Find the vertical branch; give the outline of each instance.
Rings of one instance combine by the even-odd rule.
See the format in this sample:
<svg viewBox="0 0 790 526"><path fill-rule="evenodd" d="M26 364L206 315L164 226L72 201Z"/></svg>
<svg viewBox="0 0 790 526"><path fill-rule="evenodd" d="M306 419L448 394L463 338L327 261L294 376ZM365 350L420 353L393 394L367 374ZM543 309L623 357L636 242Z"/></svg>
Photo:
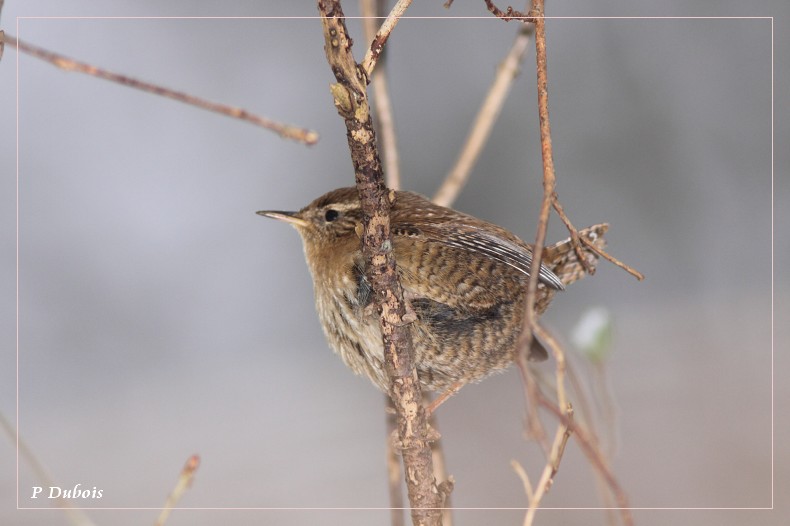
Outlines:
<svg viewBox="0 0 790 526"><path fill-rule="evenodd" d="M366 74L353 58L351 51L351 41L346 30L343 12L339 0L319 0L318 5L325 37L325 53L337 82L330 87L337 110L344 120L363 214L362 252L368 264L367 275L373 289L380 315L385 365L390 384L389 392L398 416L399 446L402 450L412 520L415 525L441 525L441 514L445 493L449 493L448 484L437 485L433 473L433 465L420 386L413 360L413 349L409 325L402 320L406 312L402 289L397 275L390 236L390 208L396 193L386 191L381 165L378 156L366 92Z"/></svg>
<svg viewBox="0 0 790 526"><path fill-rule="evenodd" d="M535 324L535 300L540 267L555 184L555 177L548 111L547 68L545 32L545 21L543 17L543 0L533 0L530 16L534 17L537 72L538 107L542 157L543 161L543 177L544 193L540 213L530 272L527 289L525 314L524 349L529 349L533 336L533 328Z"/></svg>

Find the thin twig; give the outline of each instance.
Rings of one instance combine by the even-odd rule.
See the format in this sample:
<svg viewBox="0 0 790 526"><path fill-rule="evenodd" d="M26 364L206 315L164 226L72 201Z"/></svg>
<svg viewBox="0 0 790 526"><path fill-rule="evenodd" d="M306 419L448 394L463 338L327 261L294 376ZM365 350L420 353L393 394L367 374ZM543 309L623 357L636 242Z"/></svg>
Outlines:
<svg viewBox="0 0 790 526"><path fill-rule="evenodd" d="M549 490L558 471L561 460L566 446L571 433L568 426L564 424L558 427L549 457L539 480L535 488L534 494L529 501L529 505L524 522L524 526L530 526L533 524L535 515L542 499ZM572 421L573 411L571 404L566 405L566 414L569 421Z"/></svg>
<svg viewBox="0 0 790 526"><path fill-rule="evenodd" d="M545 454L548 455L550 447L545 429L539 415L537 408L537 401L539 393L539 389L528 364L526 357L526 353L519 352L516 357L516 361L522 380L522 384L525 390L524 395L526 403L526 413L525 432L526 438L534 440L540 444L543 449Z"/></svg>
<svg viewBox="0 0 790 526"><path fill-rule="evenodd" d="M641 281L645 279L644 275L601 249L593 245L591 241L584 237L578 237L584 245L590 248L590 250L624 270L633 276L638 280Z"/></svg>
<svg viewBox="0 0 790 526"><path fill-rule="evenodd" d="M210 101L183 92L177 91L93 66L27 43L7 34L3 38L11 46L34 57L38 58L66 71L74 71L118 83L130 87L172 99L207 110L225 115L257 125L274 132L284 138L294 140L308 145L315 144L319 137L317 132L303 128L281 123L252 113L244 109Z"/></svg>
<svg viewBox="0 0 790 526"><path fill-rule="evenodd" d="M434 202L442 206L451 206L465 185L499 115L512 85L518 74L525 55L531 32L531 26L525 25L518 33L506 57L499 65L493 82L478 112L456 163L433 198Z"/></svg>
<svg viewBox="0 0 790 526"><path fill-rule="evenodd" d="M181 471L176 485L167 498L164 506L155 526L163 526L173 509L185 492L191 485L196 471L200 463L200 459L198 455L192 455L187 461Z"/></svg>
<svg viewBox="0 0 790 526"><path fill-rule="evenodd" d="M600 361L591 363L593 370L593 390L598 393L595 397L606 435L598 436L594 428L590 425L591 434L604 459L608 462L613 457L617 447L617 435L616 431L617 425L614 398L606 374L606 362ZM604 508L610 508L606 510L607 524L616 525L616 515L613 509L613 497L601 474L596 471L596 486Z"/></svg>
<svg viewBox="0 0 790 526"><path fill-rule="evenodd" d="M587 425L591 436L597 445L599 441L598 432L595 427L595 419L598 413L593 413L593 404L590 399L590 395L585 389L578 374L577 374L571 361L566 362L566 375L570 385L571 390L574 394L575 414L575 420Z"/></svg>
<svg viewBox="0 0 790 526"><path fill-rule="evenodd" d="M565 383L565 375L566 363L565 354L562 348L550 332L546 331L539 323L535 323L533 327L535 334L540 341L548 345L551 350L556 362L555 370L556 380L556 386L558 405L565 408L568 404L564 383Z"/></svg>
<svg viewBox="0 0 790 526"><path fill-rule="evenodd" d="M572 245L587 273L591 274L595 274L595 268L589 265L586 258L582 257L581 243L590 248L593 252L626 271L640 281L644 280L644 275L619 260L593 244L590 240L583 236L579 236L577 229L572 224L570 220L565 213L557 195L555 191L553 198L553 205L558 215L561 219L570 233L572 242Z"/></svg>
<svg viewBox="0 0 790 526"><path fill-rule="evenodd" d="M546 397L541 390L537 389L534 398L538 404L553 413L567 429L569 433L573 433L582 450L595 470L597 477L601 479L611 492L621 510L621 514L624 525L629 526L633 524L629 509L628 499L611 471L605 454L601 451L597 438L580 423L575 422L567 412L567 406L565 413L559 408L563 405L554 402ZM539 338L551 348L552 354L556 357L564 355L562 348L556 340L538 324L534 330ZM562 398L564 378L558 372L557 377L558 385L556 386L558 399Z"/></svg>
<svg viewBox="0 0 790 526"><path fill-rule="evenodd" d="M373 100L376 111L376 121L384 165L384 172L388 189L399 190L401 186L400 164L391 98L389 88L387 70L384 64L386 53L382 52L379 59L379 66L375 71L371 80L371 84L374 94ZM383 10L384 0L360 0L361 11L363 15L363 26L367 41L373 41L376 31L376 21Z"/></svg>
<svg viewBox="0 0 790 526"><path fill-rule="evenodd" d="M379 311L383 343L384 365L389 381L389 393L398 415L398 430L413 524L440 526L445 496L451 492L451 481L436 483L421 388L413 359L413 348L410 327L403 320L406 313L402 287L398 278L390 234L390 208L396 193L386 191L377 150L366 90L366 78L354 59L342 9L339 0L319 0L318 4L325 40L326 57L338 83L330 86L338 113L344 119L363 215L362 253L367 263L367 277L371 284Z"/></svg>
<svg viewBox="0 0 790 526"><path fill-rule="evenodd" d="M50 474L27 443L20 436L18 430L6 417L1 411L0 414L0 425L7 435L10 441L15 442L17 450L19 456L26 460L43 488L54 488L60 486ZM69 524L73 526L95 526L95 524L87 514L81 509L75 508L71 501L58 494L58 496L53 498L55 505L62 509ZM49 494L45 493L41 493L40 497L49 499Z"/></svg>
<svg viewBox="0 0 790 526"><path fill-rule="evenodd" d="M412 2L412 0L399 0L389 14L376 34L371 43L361 64L362 67L369 80L379 56L391 33L403 14Z"/></svg>
<svg viewBox="0 0 790 526"><path fill-rule="evenodd" d="M570 234L572 247L575 252L579 262L587 274L593 275L595 272L595 268L584 256L581 246L580 237L578 231L564 212L564 209L559 200L558 195L555 191L552 196L552 200L553 206L558 215L565 225Z"/></svg>
<svg viewBox="0 0 790 526"><path fill-rule="evenodd" d="M544 495L548 492L558 471L560 462L565 450L570 433L569 426L563 423L558 428L551 446L546 455L547 461L541 476L534 490L524 469L515 461L510 462L522 481L528 498L529 507L525 516L524 525L529 526L533 524L536 512ZM548 345L557 360L556 387L558 399L565 401L564 376L564 353L556 340L536 323L536 333L542 341ZM535 386L535 382L521 352L519 364L525 384ZM536 386L531 396L534 401L545 398ZM564 402L566 409L566 414L569 420L573 413L571 404Z"/></svg>
<svg viewBox="0 0 790 526"><path fill-rule="evenodd" d="M534 495L529 502L529 506L524 522L524 526L531 526L540 503L543 497L548 491L559 468L559 464L565 449L570 433L568 425L561 425L557 430L543 472L535 489ZM568 402L565 387L565 374L566 364L565 353L557 340L536 321L533 325L535 334L539 340L550 348L556 362L555 371L556 391L559 407L564 407L568 418L572 418L573 412L572 405ZM540 396L539 388L533 397L536 401Z"/></svg>
<svg viewBox="0 0 790 526"><path fill-rule="evenodd" d="M543 162L543 179L544 193L541 206L535 243L533 250L533 256L527 288L523 340L525 352L531 346L533 335L533 328L536 324L535 315L535 300L540 266L555 184L555 175L548 109L547 68L545 29L545 21L543 17L543 0L533 0L531 14L534 14L537 75L538 108L542 158Z"/></svg>
<svg viewBox="0 0 790 526"><path fill-rule="evenodd" d="M530 481L528 475L522 465L516 460L512 458L511 462L511 466L518 476L522 482L526 494L528 499L528 503L532 501L534 495L534 491Z"/></svg>
<svg viewBox="0 0 790 526"><path fill-rule="evenodd" d="M560 410L556 404L547 398L541 393L538 399L539 404L551 412L562 423L567 426L584 453L595 469L599 472L614 495L624 524L628 526L633 526L633 518L631 514L627 496L611 471L605 459L593 440L583 426L577 424L570 419Z"/></svg>
<svg viewBox="0 0 790 526"><path fill-rule="evenodd" d="M528 15L516 10L515 10L509 5L504 12L497 7L491 0L484 0L488 10L497 17L507 21L518 19L524 21L530 18L531 13Z"/></svg>
<svg viewBox="0 0 790 526"><path fill-rule="evenodd" d="M554 172L548 112L546 81L545 22L543 18L543 0L533 0L531 9L528 15L515 10L511 6L504 12L498 8L491 0L484 0L488 9L496 16L506 21L517 19L526 22L534 22L536 33L540 31L541 37L536 36L536 55L538 66L538 83L539 113L541 125L541 144L544 161L544 201L541 210L541 220L546 203L549 179L546 174L548 169L551 173L551 203L570 232L573 247L576 252L580 262L588 273L594 274L595 270L588 263L582 254L581 244L592 246L589 241L580 237L577 230L572 224L565 213L554 190ZM640 281L644 279L643 275L634 269L600 249L596 247L590 247L595 253L631 274ZM541 247L537 245L533 265L539 267ZM533 287L530 283L527 297L530 304L534 301L534 292L530 293ZM538 238L541 231L545 232L546 227L539 223L538 232ZM530 305L528 305L526 319L531 318ZM448 7L453 2L447 2L444 7ZM546 213L546 225L548 220L548 213ZM465 182L462 178L461 185ZM445 183L449 182L450 176ZM539 44L542 49L538 49Z"/></svg>

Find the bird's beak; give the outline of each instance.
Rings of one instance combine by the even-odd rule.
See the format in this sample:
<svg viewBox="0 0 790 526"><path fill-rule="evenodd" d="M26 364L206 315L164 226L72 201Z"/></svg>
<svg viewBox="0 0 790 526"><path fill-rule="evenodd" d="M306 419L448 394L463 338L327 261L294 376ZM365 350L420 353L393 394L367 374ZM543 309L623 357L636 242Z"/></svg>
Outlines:
<svg viewBox="0 0 790 526"><path fill-rule="evenodd" d="M256 214L267 217L286 222L296 227L307 227L308 222L297 216L298 212L276 211L264 211L257 211Z"/></svg>

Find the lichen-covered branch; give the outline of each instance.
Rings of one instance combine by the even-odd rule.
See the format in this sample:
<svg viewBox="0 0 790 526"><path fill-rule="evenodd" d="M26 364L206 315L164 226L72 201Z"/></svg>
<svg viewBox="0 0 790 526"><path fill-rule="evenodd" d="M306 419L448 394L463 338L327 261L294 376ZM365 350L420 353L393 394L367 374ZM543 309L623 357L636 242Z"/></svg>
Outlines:
<svg viewBox="0 0 790 526"><path fill-rule="evenodd" d="M411 333L403 318L406 312L402 289L397 274L390 236L389 213L395 194L387 191L377 150L366 90L366 74L353 58L350 39L345 26L344 15L339 0L318 0L318 7L322 20L327 60L337 81L330 87L337 110L346 123L348 141L363 213L362 250L368 264L367 276L372 286L379 309L384 348L385 366L390 382L390 395L398 416L399 445L401 449L413 523L417 525L441 525L441 510L448 487L436 483L419 380L414 366Z"/></svg>

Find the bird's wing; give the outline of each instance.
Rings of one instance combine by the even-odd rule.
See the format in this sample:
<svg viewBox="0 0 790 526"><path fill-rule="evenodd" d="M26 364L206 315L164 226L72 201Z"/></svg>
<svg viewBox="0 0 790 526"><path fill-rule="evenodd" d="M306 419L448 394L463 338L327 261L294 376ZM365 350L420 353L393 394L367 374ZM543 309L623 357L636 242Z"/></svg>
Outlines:
<svg viewBox="0 0 790 526"><path fill-rule="evenodd" d="M486 229L460 221L458 222L444 221L440 223L427 222L418 226L406 223L396 225L393 231L397 237L404 235L415 240L421 240L428 243L437 243L457 250L470 252L474 256L485 258L508 266L527 276L530 274L532 262L532 251L528 245L502 228L488 223ZM555 290L564 290L564 284L543 262L540 267L539 276L540 282Z"/></svg>

